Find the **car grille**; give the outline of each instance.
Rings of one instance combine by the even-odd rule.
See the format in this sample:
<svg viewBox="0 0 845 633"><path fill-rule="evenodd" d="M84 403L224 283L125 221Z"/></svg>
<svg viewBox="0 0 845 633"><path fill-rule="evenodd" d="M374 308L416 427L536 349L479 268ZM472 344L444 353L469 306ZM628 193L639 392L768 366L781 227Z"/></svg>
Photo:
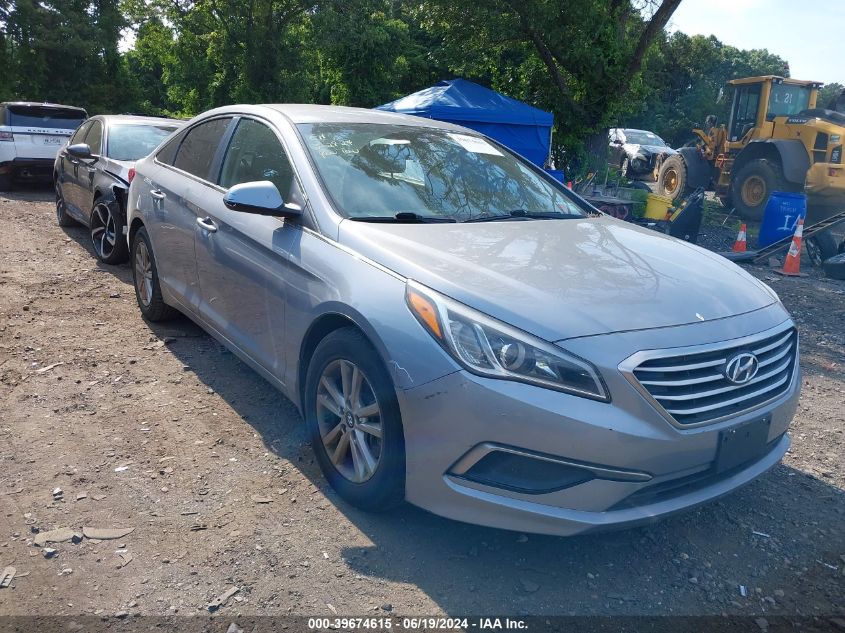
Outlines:
<svg viewBox="0 0 845 633"><path fill-rule="evenodd" d="M782 394L789 388L797 355L797 333L794 328L758 339L745 340L740 344L678 355L665 355L653 356L637 365L632 372L639 383L678 424L686 426L705 424L752 409ZM753 379L744 384L737 385L727 379L723 372L727 360L739 352L751 352L758 358L759 368Z"/></svg>

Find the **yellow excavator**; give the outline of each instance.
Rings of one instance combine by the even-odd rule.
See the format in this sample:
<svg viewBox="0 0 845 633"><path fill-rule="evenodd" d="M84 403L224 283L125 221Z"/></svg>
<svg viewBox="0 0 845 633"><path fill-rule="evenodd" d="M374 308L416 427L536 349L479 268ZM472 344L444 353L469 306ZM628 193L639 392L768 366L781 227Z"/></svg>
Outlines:
<svg viewBox="0 0 845 633"><path fill-rule="evenodd" d="M727 208L734 208L743 219L753 221L761 220L770 195L774 191L806 193L808 202L806 224L810 226L845 213L845 166L842 154L845 141L845 95L841 95L825 108L816 108L820 83L769 75L732 80L727 83L734 90L728 125L718 123L713 115L708 116L703 129L694 129L697 139L663 161L658 171L657 192L674 200L686 196L700 186L714 191ZM837 244L829 231L819 231L813 237L811 259L822 260L837 254Z"/></svg>

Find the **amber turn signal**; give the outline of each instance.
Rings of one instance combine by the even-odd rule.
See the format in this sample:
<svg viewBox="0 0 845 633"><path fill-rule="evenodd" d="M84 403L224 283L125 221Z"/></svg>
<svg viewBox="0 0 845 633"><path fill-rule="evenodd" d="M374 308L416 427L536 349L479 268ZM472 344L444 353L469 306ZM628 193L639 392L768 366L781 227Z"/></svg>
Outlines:
<svg viewBox="0 0 845 633"><path fill-rule="evenodd" d="M415 315L431 332L437 339L442 339L443 337L437 310L432 301L412 288L407 288L407 302L412 311Z"/></svg>

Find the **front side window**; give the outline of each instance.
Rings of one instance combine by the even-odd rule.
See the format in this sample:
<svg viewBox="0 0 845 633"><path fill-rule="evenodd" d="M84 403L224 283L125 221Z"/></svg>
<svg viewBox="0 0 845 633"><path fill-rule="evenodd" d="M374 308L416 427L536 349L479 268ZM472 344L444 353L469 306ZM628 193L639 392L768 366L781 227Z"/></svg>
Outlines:
<svg viewBox="0 0 845 633"><path fill-rule="evenodd" d="M216 152L222 138L231 120L230 118L217 118L197 125L189 130L180 145L173 166L205 180L213 180L210 176L210 170Z"/></svg>
<svg viewBox="0 0 845 633"><path fill-rule="evenodd" d="M548 214L560 218L586 216L586 210L560 186L540 175L528 163L479 136L432 128L382 124L352 123L313 123L298 126L326 189L342 214L354 218L394 216L399 213L412 213L422 217L461 221L519 214Z"/></svg>
<svg viewBox="0 0 845 633"><path fill-rule="evenodd" d="M758 108L760 97L760 85L740 86L735 98L732 124L730 135L732 141L736 141L743 137L748 131L756 125Z"/></svg>
<svg viewBox="0 0 845 633"><path fill-rule="evenodd" d="M253 119L245 118L240 120L231 140L223 162L219 182L221 186L227 189L237 184L256 181L269 180L275 184L284 200L288 201L293 175L293 171L284 149L276 134L266 125Z"/></svg>
<svg viewBox="0 0 845 633"><path fill-rule="evenodd" d="M70 145L79 143L84 142L83 140L86 134L90 127L91 123L87 123L79 126L72 136L69 142Z"/></svg>
<svg viewBox="0 0 845 633"><path fill-rule="evenodd" d="M115 124L110 126L109 130L107 155L112 159L132 161L140 159L149 154L169 135L178 128L173 125L164 125Z"/></svg>
<svg viewBox="0 0 845 633"><path fill-rule="evenodd" d="M85 137L85 142L89 147L92 154L97 155L101 153L102 143L102 124L98 121L94 121Z"/></svg>

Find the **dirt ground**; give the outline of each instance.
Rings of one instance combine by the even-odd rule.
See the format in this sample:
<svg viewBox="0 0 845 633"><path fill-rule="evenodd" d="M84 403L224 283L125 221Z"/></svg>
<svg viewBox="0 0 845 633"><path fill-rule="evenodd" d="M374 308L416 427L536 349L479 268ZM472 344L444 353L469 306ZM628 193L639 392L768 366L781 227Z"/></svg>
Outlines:
<svg viewBox="0 0 845 633"><path fill-rule="evenodd" d="M239 589L218 611L226 615L519 614L523 615L790 614L830 616L845 614L845 435L845 282L822 279L816 270L806 279L781 279L762 266L749 269L776 288L800 327L804 385L801 404L792 428L793 446L782 464L759 480L723 500L646 528L564 539L520 534L454 523L408 506L386 515L369 515L345 505L327 486L312 457L298 412L271 386L186 319L160 326L143 322L136 306L129 267L97 264L85 229L57 227L49 190L41 189L0 196L0 569L14 565L17 574L8 588L0 588L0 615L206 614L208 602L233 586ZM135 528L118 540L83 539L50 544L54 554L33 544L39 533L64 527L79 532L84 528Z"/></svg>

